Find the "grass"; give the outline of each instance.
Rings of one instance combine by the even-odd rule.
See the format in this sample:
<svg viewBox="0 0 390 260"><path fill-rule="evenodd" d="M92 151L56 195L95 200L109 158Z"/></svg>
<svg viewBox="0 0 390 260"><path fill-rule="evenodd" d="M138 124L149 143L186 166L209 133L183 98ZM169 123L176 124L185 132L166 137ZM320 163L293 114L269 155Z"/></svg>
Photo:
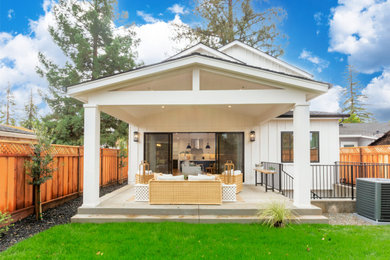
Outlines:
<svg viewBox="0 0 390 260"><path fill-rule="evenodd" d="M216 258L225 259L283 258L346 259L389 259L390 245L390 226L341 226L319 225L291 225L282 229L269 228L258 224L247 225L235 224L195 224L173 223L113 223L111 224L67 224L54 227L17 244L0 254L0 259L17 259L30 258L51 259L56 258L83 259L102 258L111 259L124 258L133 259L140 258L167 259L171 258L186 259L212 259Z"/></svg>

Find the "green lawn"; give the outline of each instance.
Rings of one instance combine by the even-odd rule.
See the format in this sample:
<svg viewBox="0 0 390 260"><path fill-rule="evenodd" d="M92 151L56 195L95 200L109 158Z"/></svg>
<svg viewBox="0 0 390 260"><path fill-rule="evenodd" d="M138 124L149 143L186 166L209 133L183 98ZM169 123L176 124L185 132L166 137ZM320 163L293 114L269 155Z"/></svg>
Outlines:
<svg viewBox="0 0 390 260"><path fill-rule="evenodd" d="M19 243L0 254L0 259L41 258L70 258L74 259L103 258L111 259L120 258L164 258L197 259L204 258L209 259L218 258L225 259L284 258L296 259L301 258L328 259L342 258L355 259L359 258L376 259L380 258L389 259L390 255L390 226L341 226L319 225L292 225L283 229L271 229L262 225L218 224L146 223L117 223L113 224L70 224L57 226Z"/></svg>

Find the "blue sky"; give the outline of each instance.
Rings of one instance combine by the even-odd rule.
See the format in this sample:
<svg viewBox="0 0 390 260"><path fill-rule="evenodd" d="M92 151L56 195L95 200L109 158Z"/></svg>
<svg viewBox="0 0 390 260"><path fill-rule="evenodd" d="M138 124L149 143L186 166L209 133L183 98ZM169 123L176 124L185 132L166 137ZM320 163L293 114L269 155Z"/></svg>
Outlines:
<svg viewBox="0 0 390 260"><path fill-rule="evenodd" d="M345 85L344 75L346 64L352 64L361 72L359 76L363 89L368 98L364 101L370 111L374 113L377 121L390 121L390 50L386 47L390 39L390 1L366 0L302 0L298 1L280 0L266 1L254 0L256 10L272 7L280 7L286 10L287 16L279 28L289 38L284 42L285 54L280 58L313 74L316 79L332 83L334 88L330 93L313 102L312 109L330 111L340 110L341 86ZM33 89L34 93L47 87L47 83L35 75L36 55L38 51L43 51L59 63L63 63L66 59L53 44L45 30L52 21L50 11L54 2L47 0L15 1L1 0L0 6L0 77L4 78L0 84L0 93L4 93L8 81L14 90L19 111L25 99L26 90ZM140 38L139 59L147 63L156 62L172 54L183 46L169 42L169 23L176 22L190 24L200 21L192 13L194 1L130 1L118 0L118 10L129 12L128 23L135 23L135 30ZM40 104L40 114L47 113L48 109L41 98L36 95L36 102Z"/></svg>

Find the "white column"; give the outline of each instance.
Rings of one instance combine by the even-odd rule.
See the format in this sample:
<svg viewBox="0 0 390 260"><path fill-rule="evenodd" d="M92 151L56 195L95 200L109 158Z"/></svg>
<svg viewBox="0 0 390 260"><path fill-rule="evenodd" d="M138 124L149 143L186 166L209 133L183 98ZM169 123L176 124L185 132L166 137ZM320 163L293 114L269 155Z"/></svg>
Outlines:
<svg viewBox="0 0 390 260"><path fill-rule="evenodd" d="M84 179L83 184L84 188L83 193L83 207L96 207L99 203L99 178L100 174L99 168L100 146L100 112L97 105L84 104Z"/></svg>
<svg viewBox="0 0 390 260"><path fill-rule="evenodd" d="M129 124L129 139L128 160L128 164L129 162L128 171L128 183L130 184L134 184L135 182L135 174L137 173L140 162L138 154L138 144L140 143L134 142L134 131L139 131L138 127L137 127L133 125ZM143 137L139 135L139 139L143 138Z"/></svg>
<svg viewBox="0 0 390 260"><path fill-rule="evenodd" d="M294 132L293 136L294 154L294 205L302 207L310 207L311 203L311 198L310 200L312 178L310 164L310 119L309 104L296 104L294 109L293 118L293 122Z"/></svg>

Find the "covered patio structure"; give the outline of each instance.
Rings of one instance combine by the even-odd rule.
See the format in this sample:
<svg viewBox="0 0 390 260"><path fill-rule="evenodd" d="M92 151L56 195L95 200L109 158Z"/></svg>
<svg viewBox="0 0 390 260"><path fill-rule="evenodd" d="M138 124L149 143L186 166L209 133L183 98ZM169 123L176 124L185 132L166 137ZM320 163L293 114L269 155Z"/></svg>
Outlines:
<svg viewBox="0 0 390 260"><path fill-rule="evenodd" d="M243 169L246 184L254 184L254 170L257 164L261 162L267 152L265 144L261 142L259 137L263 123L293 109L293 137L295 145L293 149L294 155L294 206L302 208L311 208L310 199L311 180L310 159L310 127L309 100L327 92L329 84L313 80L307 73L289 65L283 64L269 58L269 62L282 69L273 70L245 63L219 50L215 50L202 45L197 45L163 62L138 68L130 71L68 87L67 94L84 102L85 117L84 140L84 187L82 208L96 208L101 202L99 198L99 177L100 113L104 112L129 124L129 185L134 184L139 163L144 159L145 133L188 132L241 132L244 137L244 158ZM255 140L250 140L250 132L256 134ZM268 148L273 143L266 143Z"/></svg>

